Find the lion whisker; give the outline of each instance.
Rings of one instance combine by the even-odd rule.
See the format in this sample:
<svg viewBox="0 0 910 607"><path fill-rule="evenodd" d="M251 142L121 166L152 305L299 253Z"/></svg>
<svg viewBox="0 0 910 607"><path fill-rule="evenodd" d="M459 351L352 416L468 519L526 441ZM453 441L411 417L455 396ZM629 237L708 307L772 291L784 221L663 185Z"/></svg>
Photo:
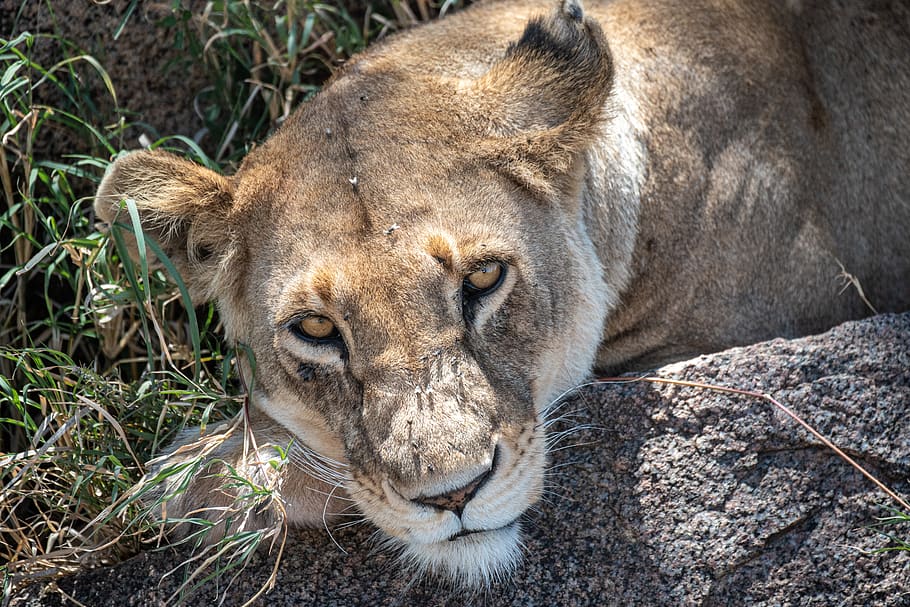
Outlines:
<svg viewBox="0 0 910 607"><path fill-rule="evenodd" d="M576 504L579 501L570 496L570 490L566 489L565 487L559 486L559 489L562 489L562 492L546 488L541 491L541 500L553 506L557 505L555 500L564 501L568 501Z"/></svg>
<svg viewBox="0 0 910 607"><path fill-rule="evenodd" d="M604 430L602 427L595 424L583 423L579 423L573 426L557 432L552 432L547 435L547 443L551 445L554 440L560 440L564 437L579 432L589 430Z"/></svg>
<svg viewBox="0 0 910 607"><path fill-rule="evenodd" d="M342 510L337 512L333 512L329 513L333 518L356 517L363 517L364 515L358 512L354 513L344 513Z"/></svg>
<svg viewBox="0 0 910 607"><path fill-rule="evenodd" d="M572 394L588 387L598 385L597 381L589 381L577 385L571 388L566 390L556 397L547 405L541 409L540 417L542 421L546 421L561 408L571 401L569 398Z"/></svg>
<svg viewBox="0 0 910 607"><path fill-rule="evenodd" d="M335 495L335 490L344 487L336 484L337 485L332 485L332 490L326 491L319 489L315 487L306 487L308 490L333 499L342 501L351 502L355 502L352 498L345 496L339 495Z"/></svg>
<svg viewBox="0 0 910 607"><path fill-rule="evenodd" d="M344 522L335 526L335 531L347 528L366 523L369 520L365 517L362 516L354 520Z"/></svg>
<svg viewBox="0 0 910 607"><path fill-rule="evenodd" d="M598 444L594 441L587 441L583 442L573 443L554 448L549 450L548 453L555 453L561 451L583 447Z"/></svg>
<svg viewBox="0 0 910 607"><path fill-rule="evenodd" d="M547 429L559 423L576 423L576 420L583 419L582 409L578 409L564 413L561 415L547 420L539 426Z"/></svg>
<svg viewBox="0 0 910 607"><path fill-rule="evenodd" d="M349 516L352 515L347 512L358 507L356 501L356 500L348 498L352 503L347 506L336 514L339 515ZM359 512L356 514L360 514Z"/></svg>
<svg viewBox="0 0 910 607"><path fill-rule="evenodd" d="M550 454L569 449L594 445L598 444L598 442L594 440L577 442L564 445L559 445L560 442L570 436L572 434L567 434L552 442L548 442L547 447L547 453Z"/></svg>
<svg viewBox="0 0 910 607"><path fill-rule="evenodd" d="M339 472L323 465L309 456L305 451L292 451L290 461L305 473L315 479L330 485L340 485L349 480L348 475Z"/></svg>
<svg viewBox="0 0 910 607"><path fill-rule="evenodd" d="M316 452L308 449L297 448L290 451L290 459L299 462L303 462L315 469L322 471L327 474L333 476L337 476L343 478L347 476L346 472L339 471L334 464L329 461L324 459Z"/></svg>
<svg viewBox="0 0 910 607"><path fill-rule="evenodd" d="M559 469L567 467L576 466L581 464L584 462L577 460L571 460L571 461L553 465L545 468L545 472L552 472Z"/></svg>
<svg viewBox="0 0 910 607"><path fill-rule="evenodd" d="M322 519L324 527L331 540L341 552L347 555L348 553L338 542L335 538L329 526L327 518L327 512L328 506L332 499L334 492L340 486L335 486L326 498L323 509L322 515Z"/></svg>

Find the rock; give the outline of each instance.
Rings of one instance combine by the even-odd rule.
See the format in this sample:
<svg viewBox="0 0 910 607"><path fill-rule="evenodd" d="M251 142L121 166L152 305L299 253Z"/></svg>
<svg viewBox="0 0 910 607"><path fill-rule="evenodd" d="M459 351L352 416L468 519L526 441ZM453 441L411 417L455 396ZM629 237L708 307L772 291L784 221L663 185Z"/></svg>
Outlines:
<svg viewBox="0 0 910 607"><path fill-rule="evenodd" d="M638 382L587 387L564 409L577 411L575 422L597 426L569 436L564 443L577 445L555 453L548 499L526 518L526 560L508 583L469 596L454 593L437 580L420 581L405 577L397 567L393 556L376 549L368 527L336 531L333 537L349 554L341 552L323 530L295 531L286 548L274 590L256 603L264 605L715 605L910 605L910 552L870 553L890 544L873 526L891 502L875 486L767 401L693 388ZM904 497L910 490L910 313L847 323L823 335L790 341L779 340L718 353L660 369L657 376L772 393ZM87 572L59 581L59 587L85 605L159 606L180 583L180 571L160 582L161 575L179 562L179 555L167 551L143 554L118 566ZM274 560L261 553L227 592L224 605L241 605L267 579ZM12 600L15 606L67 604L55 591L33 587ZM187 604L209 604L221 589L207 588ZM898 537L910 538L910 525L891 529Z"/></svg>

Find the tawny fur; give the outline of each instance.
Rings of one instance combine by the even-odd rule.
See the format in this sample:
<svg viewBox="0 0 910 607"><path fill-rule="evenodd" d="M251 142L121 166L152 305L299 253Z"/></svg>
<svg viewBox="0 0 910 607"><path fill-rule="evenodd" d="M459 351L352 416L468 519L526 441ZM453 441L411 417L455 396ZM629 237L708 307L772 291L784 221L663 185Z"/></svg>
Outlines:
<svg viewBox="0 0 910 607"><path fill-rule="evenodd" d="M245 161L235 176L225 178L162 152L137 152L117 159L98 190L96 212L112 222L122 198L135 198L147 233L162 242L197 298L217 300L230 342L247 344L255 355L254 432L264 444L288 437L344 465L344 490L363 513L402 546L415 565L475 584L514 566L519 535L514 521L539 495L546 458L541 413L560 393L584 380L591 371L636 368L777 336L803 335L870 312L855 289L842 290L841 267L855 276L878 311L908 309L910 294L910 9L898 4L727 0L592 2L585 12L572 0L557 9L521 0L485 3L378 44L354 60ZM334 510L322 481L292 469L281 495L296 507L291 521L315 525ZM505 264L502 286L468 310L460 295L463 278L491 260ZM460 515L419 502L458 488L492 467L492 473ZM330 318L344 343L315 345L297 338L291 327L308 313ZM197 479L183 506L203 506L217 480ZM242 461L237 445L224 457Z"/></svg>

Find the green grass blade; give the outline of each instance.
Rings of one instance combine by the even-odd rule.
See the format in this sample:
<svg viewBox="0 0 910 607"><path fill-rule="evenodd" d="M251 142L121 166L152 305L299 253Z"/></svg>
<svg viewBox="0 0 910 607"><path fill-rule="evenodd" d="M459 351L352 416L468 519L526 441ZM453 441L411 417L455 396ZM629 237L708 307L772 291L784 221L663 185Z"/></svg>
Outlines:
<svg viewBox="0 0 910 607"><path fill-rule="evenodd" d="M125 12L123 17L118 25L113 35L113 40L118 40L126 26L130 18L134 12L138 4L138 0L132 0L130 4Z"/></svg>
<svg viewBox="0 0 910 607"><path fill-rule="evenodd" d="M201 370L201 340L197 316L187 287L176 267L157 242L150 238L147 243L156 257L160 261L176 284L180 292L186 310L194 356L194 381L198 382Z"/></svg>
<svg viewBox="0 0 910 607"><path fill-rule="evenodd" d="M114 240L120 261L124 268L127 279L135 295L144 300L144 288L138 283L136 269L133 263L127 246L122 233L128 231L133 233L133 227L116 222L111 225L110 233ZM143 333L146 347L148 363L151 371L155 359L152 347L151 335L149 329L149 320L144 306L140 304L137 308L143 327Z"/></svg>
<svg viewBox="0 0 910 607"><path fill-rule="evenodd" d="M151 305L151 293L149 287L149 265L147 257L146 238L144 231L142 227L137 206L135 200L131 198L127 198L124 202L131 220L133 234L136 240L137 253L140 265L141 277L143 281L145 297L147 302Z"/></svg>

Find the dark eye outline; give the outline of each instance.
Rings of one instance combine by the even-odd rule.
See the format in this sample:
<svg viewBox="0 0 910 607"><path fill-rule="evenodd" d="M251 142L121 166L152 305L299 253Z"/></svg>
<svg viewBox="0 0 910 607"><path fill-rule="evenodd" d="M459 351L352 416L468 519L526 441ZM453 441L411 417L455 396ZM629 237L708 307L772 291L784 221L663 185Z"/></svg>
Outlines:
<svg viewBox="0 0 910 607"><path fill-rule="evenodd" d="M342 348L344 347L344 341L336 323L330 318L321 314L308 314L294 318L286 324L287 329L296 337L301 340L316 345L332 345ZM333 329L332 333L325 337L315 337L305 332L301 326L302 322L310 318L324 318L333 324Z"/></svg>
<svg viewBox="0 0 910 607"><path fill-rule="evenodd" d="M488 287L482 289L475 286L470 283L467 276L463 279L462 286L462 296L465 301L471 302L488 295L497 290L503 283L507 274L507 264L500 261L488 261L481 265L494 263L498 265L500 270L499 276L495 283ZM479 268L472 273L479 271Z"/></svg>

